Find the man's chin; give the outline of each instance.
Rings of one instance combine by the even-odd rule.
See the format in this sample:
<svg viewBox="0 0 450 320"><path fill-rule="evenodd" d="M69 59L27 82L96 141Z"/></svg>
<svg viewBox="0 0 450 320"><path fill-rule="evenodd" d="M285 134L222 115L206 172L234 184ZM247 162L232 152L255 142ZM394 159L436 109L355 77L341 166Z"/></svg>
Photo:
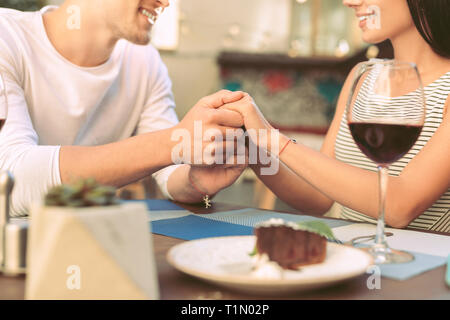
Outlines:
<svg viewBox="0 0 450 320"><path fill-rule="evenodd" d="M141 40L134 42L135 44L140 45L146 45L150 44L151 40L151 38L149 37L144 40Z"/></svg>
<svg viewBox="0 0 450 320"><path fill-rule="evenodd" d="M147 45L150 43L151 39L150 33L145 33L147 34L138 35L131 37L127 37L124 39L128 40L128 41L138 45Z"/></svg>

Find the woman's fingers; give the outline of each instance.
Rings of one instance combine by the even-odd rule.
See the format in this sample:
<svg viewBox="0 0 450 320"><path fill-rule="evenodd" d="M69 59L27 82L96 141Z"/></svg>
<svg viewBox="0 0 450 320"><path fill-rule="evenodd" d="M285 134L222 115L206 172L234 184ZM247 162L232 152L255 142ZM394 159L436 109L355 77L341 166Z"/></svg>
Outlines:
<svg viewBox="0 0 450 320"><path fill-rule="evenodd" d="M216 123L222 126L224 126L238 128L242 127L244 125L244 121L243 117L240 113L233 110L224 109L220 108L220 109L215 110Z"/></svg>
<svg viewBox="0 0 450 320"><path fill-rule="evenodd" d="M231 103L239 100L243 98L244 97L244 93L239 91L235 92L233 92L226 90L221 90L209 96L203 98L198 102L200 103L207 107L214 108L218 108L222 106L227 103Z"/></svg>
<svg viewBox="0 0 450 320"><path fill-rule="evenodd" d="M240 91L234 91L236 92L232 92L232 94L225 95L222 101L223 101L224 104L231 103L238 101L247 96L248 96L248 94L244 92Z"/></svg>
<svg viewBox="0 0 450 320"><path fill-rule="evenodd" d="M207 144L203 150L203 163L210 165L216 164L220 165L224 164L229 165L243 165L248 162L247 157L248 152L247 152L244 144L238 142L232 141L216 141Z"/></svg>
<svg viewBox="0 0 450 320"><path fill-rule="evenodd" d="M227 103L223 105L221 109L225 109L234 111L239 113L244 117L255 108L254 101L250 95L244 93L243 97L239 100Z"/></svg>
<svg viewBox="0 0 450 320"><path fill-rule="evenodd" d="M241 128L232 127L224 126L219 126L205 130L202 136L201 137L202 141L208 142L213 141L232 141L242 139L245 134L245 131Z"/></svg>

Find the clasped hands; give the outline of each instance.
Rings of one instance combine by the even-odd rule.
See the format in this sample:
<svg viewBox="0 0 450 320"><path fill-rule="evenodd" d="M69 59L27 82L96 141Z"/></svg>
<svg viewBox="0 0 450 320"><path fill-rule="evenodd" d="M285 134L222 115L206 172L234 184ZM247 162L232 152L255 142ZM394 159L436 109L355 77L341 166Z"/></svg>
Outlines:
<svg viewBox="0 0 450 320"><path fill-rule="evenodd" d="M234 92L222 90L199 100L172 132L172 140L177 142L172 151L172 159L174 163L183 163L191 165L190 178L208 194L214 194L233 183L238 178L249 163L249 152L264 149L271 153L274 141L278 145L278 133L263 116L251 96L243 92ZM254 148L248 148L249 143ZM250 154L251 158L255 159L254 155ZM248 136L247 144L244 142Z"/></svg>

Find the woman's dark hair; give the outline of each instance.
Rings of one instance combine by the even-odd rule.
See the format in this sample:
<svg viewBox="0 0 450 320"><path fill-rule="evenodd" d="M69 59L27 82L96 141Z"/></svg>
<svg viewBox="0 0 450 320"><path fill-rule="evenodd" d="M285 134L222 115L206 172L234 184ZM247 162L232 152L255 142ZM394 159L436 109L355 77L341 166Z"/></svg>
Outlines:
<svg viewBox="0 0 450 320"><path fill-rule="evenodd" d="M450 0L407 0L408 5L414 22L416 27L422 36L435 52L443 57L450 58L450 38L449 34L450 30Z"/></svg>

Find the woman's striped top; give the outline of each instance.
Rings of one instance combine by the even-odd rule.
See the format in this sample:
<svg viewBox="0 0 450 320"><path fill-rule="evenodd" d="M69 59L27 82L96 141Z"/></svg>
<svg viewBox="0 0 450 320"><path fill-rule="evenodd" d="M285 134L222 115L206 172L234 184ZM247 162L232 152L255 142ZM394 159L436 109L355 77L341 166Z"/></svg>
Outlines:
<svg viewBox="0 0 450 320"><path fill-rule="evenodd" d="M425 123L421 133L416 143L404 157L390 165L389 170L389 174L393 176L398 176L412 159L424 146L433 135L442 122L444 113L445 103L450 93L450 70L437 80L425 87L426 103L427 108L426 113ZM357 167L372 171L377 171L377 165L364 155L355 143L349 130L345 110L339 129L335 144L335 157L339 160ZM408 227L412 228L445 232L450 232L450 187L435 203L418 217L410 223ZM376 220L361 213L346 207L342 207L341 217L348 220L361 221L376 223Z"/></svg>

